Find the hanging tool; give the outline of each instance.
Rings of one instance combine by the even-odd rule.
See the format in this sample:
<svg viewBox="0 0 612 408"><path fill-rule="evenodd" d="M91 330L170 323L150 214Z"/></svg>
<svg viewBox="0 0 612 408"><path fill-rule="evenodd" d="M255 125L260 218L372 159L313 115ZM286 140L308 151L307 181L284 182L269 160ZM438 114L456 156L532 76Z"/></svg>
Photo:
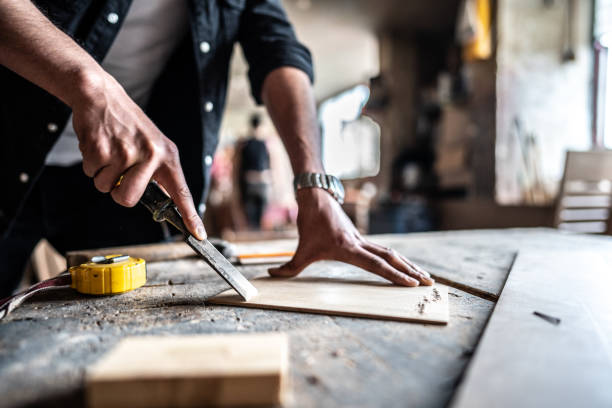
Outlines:
<svg viewBox="0 0 612 408"><path fill-rule="evenodd" d="M133 258L127 255L94 256L90 262L71 267L65 272L53 278L40 282L17 294L0 300L0 321L27 299L36 293L56 289L72 288L81 293L95 295L106 295L123 293L143 286L146 282L146 268L145 261L140 258Z"/></svg>
<svg viewBox="0 0 612 408"><path fill-rule="evenodd" d="M190 234L184 223L180 214L169 196L158 186L156 182L152 181L148 185L140 201L152 214L155 221L159 222L166 221L182 232L186 243L216 271L244 300L248 300L257 294L257 289L207 240L198 240Z"/></svg>

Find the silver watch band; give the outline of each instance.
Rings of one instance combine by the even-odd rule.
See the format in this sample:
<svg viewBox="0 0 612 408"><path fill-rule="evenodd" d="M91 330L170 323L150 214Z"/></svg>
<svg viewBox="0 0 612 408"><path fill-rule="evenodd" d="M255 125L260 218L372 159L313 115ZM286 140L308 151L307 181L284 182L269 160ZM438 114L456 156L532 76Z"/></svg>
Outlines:
<svg viewBox="0 0 612 408"><path fill-rule="evenodd" d="M343 185L338 178L332 175L319 173L301 173L294 177L294 190L297 194L298 190L302 188L321 188L325 190L329 193L341 204L344 202L345 193Z"/></svg>

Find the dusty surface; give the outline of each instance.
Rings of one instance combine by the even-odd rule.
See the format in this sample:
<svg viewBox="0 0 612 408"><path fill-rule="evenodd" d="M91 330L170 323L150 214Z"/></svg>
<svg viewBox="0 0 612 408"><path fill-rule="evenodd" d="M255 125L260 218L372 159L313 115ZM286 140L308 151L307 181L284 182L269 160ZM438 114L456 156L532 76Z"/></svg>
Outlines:
<svg viewBox="0 0 612 408"><path fill-rule="evenodd" d="M0 323L0 406L78 406L83 404L83 376L85 368L127 335L148 335L283 331L289 334L293 399L289 406L303 407L316 406L392 407L396 406L441 407L448 403L467 364L494 305L492 301L453 288L449 290L450 322L446 327L429 325L206 305L204 300L226 289L225 283L201 261L185 260L149 264L147 285L139 290L113 297L88 297L69 290L36 296ZM426 242L429 250L419 255L431 266L444 266L449 273L453 264L460 268L463 262L478 263L478 258L486 259L487 272L505 280L513 255L522 245L562 247L570 245L598 246L599 240L564 235L548 230L516 230L419 234L406 237L406 243ZM450 241L467 244L466 251L444 251ZM242 268L248 277L265 272L265 266ZM342 268L333 267L335 275L343 274ZM463 267L461 276L466 277L469 269ZM439 251L435 251L439 239Z"/></svg>

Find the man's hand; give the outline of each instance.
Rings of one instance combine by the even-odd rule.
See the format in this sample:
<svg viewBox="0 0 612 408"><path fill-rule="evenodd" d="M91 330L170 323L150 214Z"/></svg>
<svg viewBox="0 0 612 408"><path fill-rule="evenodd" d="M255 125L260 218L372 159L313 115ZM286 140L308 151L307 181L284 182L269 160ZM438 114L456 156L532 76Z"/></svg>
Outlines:
<svg viewBox="0 0 612 408"><path fill-rule="evenodd" d="M29 1L0 1L0 63L57 97L73 109L73 125L79 138L85 174L93 178L98 190L111 193L114 200L123 206L134 206L139 200L149 180L153 178L169 193L182 215L186 225L192 234L201 239L205 237L204 227L194 207L193 201L182 172L176 146L161 133L111 76L106 73L94 59L73 40L56 27ZM120 186L114 187L123 175Z"/></svg>
<svg viewBox="0 0 612 408"><path fill-rule="evenodd" d="M123 206L131 207L136 205L151 179L155 179L169 194L178 208L188 229L199 239L204 239L206 235L202 222L195 209L192 197L183 174L176 145L166 137L161 132L110 75L103 74L87 78L78 86L82 90L80 99L73 102L73 125L79 139L79 146L83 156L83 169L86 175L93 178L96 187L100 192L110 193L114 201Z"/></svg>
<svg viewBox="0 0 612 408"><path fill-rule="evenodd" d="M394 251L366 240L360 235L340 206L327 191L317 188L300 189L297 194L299 243L296 253L290 262L278 268L273 268L269 271L271 275L288 277L297 275L307 266L313 262L326 259L341 261L355 265L385 278L396 284L407 286L430 285L434 282L427 272ZM324 173L321 157L321 143L316 116L316 111L312 89L307 76L300 70L289 67L282 67L271 72L265 79L262 92L262 97L273 121L284 143L290 158L294 174L306 172Z"/></svg>
<svg viewBox="0 0 612 408"><path fill-rule="evenodd" d="M340 261L355 265L383 277L396 284L405 286L432 285L434 281L427 272L401 255L392 250L366 240L361 236L340 206L326 191L318 188L307 188L298 191L297 196L299 207L298 219L299 241L298 248L292 260L278 268L269 269L269 273L274 276L292 277L298 274L310 264L316 261L328 259Z"/></svg>

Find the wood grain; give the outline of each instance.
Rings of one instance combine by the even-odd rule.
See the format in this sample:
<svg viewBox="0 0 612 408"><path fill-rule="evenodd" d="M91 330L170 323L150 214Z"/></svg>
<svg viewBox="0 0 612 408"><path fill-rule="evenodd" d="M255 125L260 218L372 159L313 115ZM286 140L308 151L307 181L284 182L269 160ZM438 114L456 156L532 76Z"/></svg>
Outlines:
<svg viewBox="0 0 612 408"><path fill-rule="evenodd" d="M228 290L208 300L208 303L236 306L348 316L403 321L414 321L439 324L448 324L448 291L446 285L422 286L410 288L391 285L387 283L361 280L338 279L322 277L301 277L290 279L264 277L250 280L258 290L259 294L248 301L244 301L232 290Z"/></svg>
<svg viewBox="0 0 612 408"><path fill-rule="evenodd" d="M271 405L282 403L283 385L287 380L288 370L288 340L285 334L268 334L152 337L132 337L124 339L109 353L86 371L86 392L88 405L93 408L118 407L177 407Z"/></svg>
<svg viewBox="0 0 612 408"><path fill-rule="evenodd" d="M609 292L612 285L612 251L604 252L579 250L575 248L564 251L524 251L520 252L462 384L455 399L454 408L509 407L612 407L612 299ZM559 319L558 323L553 319L543 319L541 314Z"/></svg>

